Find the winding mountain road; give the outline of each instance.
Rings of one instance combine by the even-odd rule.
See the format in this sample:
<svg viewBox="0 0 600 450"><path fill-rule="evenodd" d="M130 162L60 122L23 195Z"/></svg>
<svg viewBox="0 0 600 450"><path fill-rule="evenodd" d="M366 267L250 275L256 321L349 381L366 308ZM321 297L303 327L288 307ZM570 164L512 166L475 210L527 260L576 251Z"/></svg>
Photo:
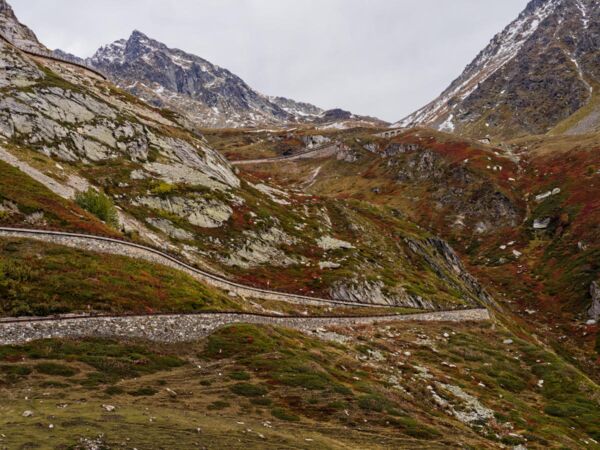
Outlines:
<svg viewBox="0 0 600 450"><path fill-rule="evenodd" d="M35 340L53 338L112 337L135 338L159 342L188 342L207 336L217 329L229 324L244 323L280 326L311 333L329 326L340 326L347 327L397 321L448 322L490 321L490 315L487 309L469 309L465 310L423 312L418 314L345 316L286 316L232 312L204 312L196 314L100 315L70 315L58 317L20 318L0 318L0 345L16 345ZM141 259L175 268L205 283L245 297L263 298L307 305L380 307L384 305L367 305L260 289L242 285L192 267L160 251L129 242L97 236L39 230L31 230L0 227L0 238L23 238L43 241L81 249L121 255Z"/></svg>
<svg viewBox="0 0 600 450"><path fill-rule="evenodd" d="M198 269L183 262L168 254L152 248L126 241L99 236L53 231L30 229L0 227L0 238L21 238L37 240L84 250L124 256L139 259L169 267L183 272L201 282L243 297L265 299L305 305L383 308L391 305L362 304L349 300L337 300L315 297L253 287L234 282L217 275Z"/></svg>
<svg viewBox="0 0 600 450"><path fill-rule="evenodd" d="M246 160L228 161L233 165L251 165L272 163L292 161L306 159L319 158L323 158L335 155L340 149L340 143L328 143L317 147L305 150L300 153L294 155L259 159Z"/></svg>
<svg viewBox="0 0 600 450"><path fill-rule="evenodd" d="M82 315L38 318L0 318L0 345L16 345L35 340L54 338L112 337L136 338L160 342L188 342L207 336L217 329L228 324L245 323L280 326L310 332L329 326L353 326L396 321L424 321L453 322L484 321L491 320L487 309L424 312L419 314L397 315L331 316L285 316L230 312L206 312L195 314L166 314L99 316ZM380 308L384 305L369 305L353 302L311 297L245 286L195 268L153 248L109 238L72 233L0 227L0 238L25 238L58 244L85 250L126 256L141 259L171 267L181 271L204 283L223 289L240 296L275 300L305 305L356 306Z"/></svg>

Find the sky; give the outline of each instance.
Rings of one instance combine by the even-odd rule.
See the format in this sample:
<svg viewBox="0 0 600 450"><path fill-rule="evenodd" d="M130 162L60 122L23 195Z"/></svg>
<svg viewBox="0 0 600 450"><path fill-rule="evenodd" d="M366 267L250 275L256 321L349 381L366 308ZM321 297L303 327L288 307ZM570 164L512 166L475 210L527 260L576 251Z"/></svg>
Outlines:
<svg viewBox="0 0 600 450"><path fill-rule="evenodd" d="M265 94L282 96L312 103L326 109L338 107L363 115L370 115L392 122L399 120L432 100L448 86L487 43L525 8L527 0L147 0L9 0L20 20L35 31L41 42L50 48L58 48L83 57L90 56L101 46L128 36L136 29L168 45L197 55L238 75L255 89Z"/></svg>

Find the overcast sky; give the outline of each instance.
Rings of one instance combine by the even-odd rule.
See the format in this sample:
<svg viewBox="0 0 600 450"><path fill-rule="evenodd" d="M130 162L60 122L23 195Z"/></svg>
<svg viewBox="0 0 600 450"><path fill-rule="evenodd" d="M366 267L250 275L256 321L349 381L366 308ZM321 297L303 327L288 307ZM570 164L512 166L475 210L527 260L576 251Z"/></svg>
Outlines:
<svg viewBox="0 0 600 450"><path fill-rule="evenodd" d="M239 75L254 88L268 95L279 95L313 103L326 109L340 107L358 114L373 115L389 121L397 121L434 98L450 83L489 41L524 9L528 0L48 0L9 0L21 21L31 27L46 46L65 50L80 56L91 56L98 47L129 35L135 28L166 44L198 55Z"/></svg>

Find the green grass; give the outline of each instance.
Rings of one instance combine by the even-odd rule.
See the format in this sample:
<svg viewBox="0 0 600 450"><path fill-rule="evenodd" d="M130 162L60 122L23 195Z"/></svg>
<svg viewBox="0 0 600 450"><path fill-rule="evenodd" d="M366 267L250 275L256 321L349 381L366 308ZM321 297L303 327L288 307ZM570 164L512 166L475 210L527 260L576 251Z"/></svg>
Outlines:
<svg viewBox="0 0 600 450"><path fill-rule="evenodd" d="M368 375L366 380L355 381L354 375L367 375L352 369L357 363L348 357L339 346L304 337L298 332L239 324L226 327L216 332L207 339L202 356L210 361L235 364L237 374L243 366L243 379L250 378L260 381L237 383L230 386L229 390L239 396L252 398L251 404L259 407L272 405L271 414L282 421L297 421L303 417L315 420L336 421L347 417L345 411L353 417L364 417L382 424L386 427L397 427L390 422L389 417L398 416L403 408L398 400L381 392L381 386ZM436 437L432 430L427 436L421 434L418 439ZM418 424L419 420L415 418L413 423ZM412 429L411 434L417 435L416 431ZM268 393L268 400L264 397Z"/></svg>
<svg viewBox="0 0 600 450"><path fill-rule="evenodd" d="M108 313L139 312L191 312L205 310L238 310L241 306L217 290L209 287L176 270L142 261L120 256L98 254L55 245L23 240L12 240L0 239L0 314L7 316L46 315L59 313L95 311Z"/></svg>
<svg viewBox="0 0 600 450"><path fill-rule="evenodd" d="M72 436L104 436L112 445L127 436L135 447L193 448L198 439L209 439L218 447L235 442L249 448L390 448L451 447L483 448L524 443L530 448L578 448L598 434L598 388L558 357L491 324L429 324L425 327L401 323L354 329L355 341L344 345L318 340L289 330L240 324L223 328L198 344L164 345L94 339L34 342L20 346L0 347L0 394L12 400L0 405L0 427L9 422L19 427L19 434L7 433L6 446L18 448L47 438L47 428L38 424L54 423L57 442L73 445ZM437 385L437 381L459 387L496 413L494 421L469 428L445 410L437 407L427 386L431 386L460 412L466 404ZM527 384L519 390L505 384L506 372ZM406 393L398 391L388 379L393 372ZM381 352L386 360L369 359L370 349ZM19 417L26 408L34 411L34 421ZM426 367L431 378L422 378L415 366ZM48 374L36 370L42 364L54 365ZM116 411L108 414L101 405L116 405ZM462 357L476 353L484 356L482 361ZM509 336L515 342L510 346L498 345ZM422 343L426 338L434 343L435 351ZM536 387L538 379L545 379L543 388ZM319 374L315 386L310 374ZM408 359L402 355L407 349L412 354ZM66 377L65 368L76 372ZM176 433L178 442L168 441ZM166 395L168 388L178 394ZM300 379L286 378L297 373Z"/></svg>

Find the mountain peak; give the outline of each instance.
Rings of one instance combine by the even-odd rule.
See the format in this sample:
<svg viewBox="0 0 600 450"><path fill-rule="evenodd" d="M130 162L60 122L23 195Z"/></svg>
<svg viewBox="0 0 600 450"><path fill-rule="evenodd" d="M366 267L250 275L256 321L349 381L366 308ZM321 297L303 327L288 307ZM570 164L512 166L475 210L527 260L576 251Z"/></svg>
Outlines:
<svg viewBox="0 0 600 450"><path fill-rule="evenodd" d="M134 30L133 30L130 36L130 39L148 38L148 36L142 32L136 29Z"/></svg>
<svg viewBox="0 0 600 450"><path fill-rule="evenodd" d="M14 17L14 13L11 6L4 0L0 0L0 14L3 14L10 15Z"/></svg>
<svg viewBox="0 0 600 450"><path fill-rule="evenodd" d="M131 43L135 42L137 43L141 43L150 42L158 44L165 47L166 49L166 46L158 41L149 37L149 36L142 32L136 29L137 30L133 30L130 36L127 41L127 42Z"/></svg>
<svg viewBox="0 0 600 450"><path fill-rule="evenodd" d="M546 133L593 100L593 86L600 81L600 71L596 63L600 54L598 47L592 44L600 39L600 31L589 24L600 22L600 4L594 0L532 0L514 21L492 39L488 46L469 64L461 75L434 101L396 124L398 126L428 126L446 131L455 131L478 137L487 135L503 137ZM589 130L589 124L579 131ZM596 121L592 126L600 126Z"/></svg>
<svg viewBox="0 0 600 450"><path fill-rule="evenodd" d="M285 123L318 115L322 111L316 107L286 99L281 101L272 99L255 91L236 75L195 55L171 48L135 29L127 40L122 39L100 48L88 62L109 74L118 84L131 90L134 94L159 107L166 107L182 112L203 125L229 127Z"/></svg>

